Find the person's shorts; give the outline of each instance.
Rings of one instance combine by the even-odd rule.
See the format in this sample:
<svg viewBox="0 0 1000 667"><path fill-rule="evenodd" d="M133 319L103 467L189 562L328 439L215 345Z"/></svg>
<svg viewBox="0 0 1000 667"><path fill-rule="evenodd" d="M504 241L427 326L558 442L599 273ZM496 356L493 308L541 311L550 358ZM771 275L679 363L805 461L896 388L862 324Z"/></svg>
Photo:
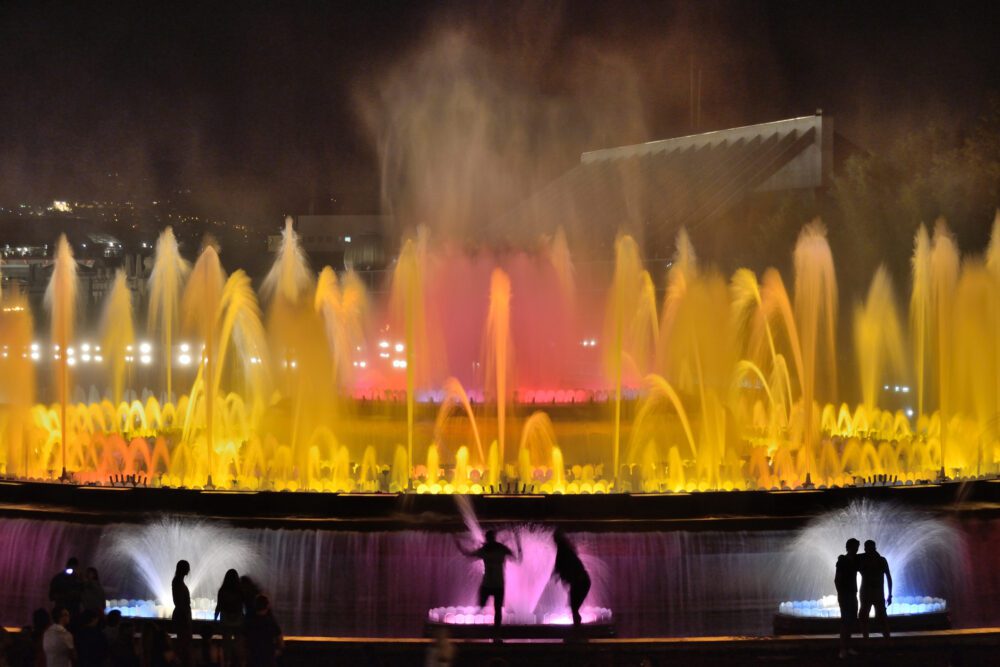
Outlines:
<svg viewBox="0 0 1000 667"><path fill-rule="evenodd" d="M479 606L484 606L488 598L493 597L494 599L502 604L504 596L504 587L483 586L479 590Z"/></svg>
<svg viewBox="0 0 1000 667"><path fill-rule="evenodd" d="M876 596L869 596L861 595L860 607L858 619L867 619L872 609L875 608L876 618L886 616L886 606L884 597Z"/></svg>
<svg viewBox="0 0 1000 667"><path fill-rule="evenodd" d="M850 595L848 596L838 596L838 602L840 609L841 619L842 623L846 623L852 626L858 617L858 599L856 595Z"/></svg>

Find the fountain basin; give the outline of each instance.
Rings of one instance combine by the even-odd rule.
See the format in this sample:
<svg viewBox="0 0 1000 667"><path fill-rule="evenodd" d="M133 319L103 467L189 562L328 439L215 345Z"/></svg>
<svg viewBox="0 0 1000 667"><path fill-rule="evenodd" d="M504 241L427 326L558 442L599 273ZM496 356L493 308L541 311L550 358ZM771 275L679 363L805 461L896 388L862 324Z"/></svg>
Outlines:
<svg viewBox="0 0 1000 667"><path fill-rule="evenodd" d="M836 595L828 595L816 600L805 600L787 601L780 603L778 612L774 618L774 631L776 635L820 634L839 632L841 617ZM887 608L891 630L898 631L935 630L951 628L946 600L938 597L924 596L896 596ZM868 617L874 619L874 608ZM871 630L876 631L876 626L872 623Z"/></svg>
<svg viewBox="0 0 1000 667"><path fill-rule="evenodd" d="M450 636L466 638L503 637L532 638L560 638L568 636L610 637L615 635L613 612L605 607L586 606L581 608L582 625L578 628L573 627L570 612L566 610L542 614L520 613L504 610L503 624L498 629L493 625L494 615L491 609L472 606L449 606L429 609L425 629L426 634L431 637L439 628L445 628Z"/></svg>
<svg viewBox="0 0 1000 667"><path fill-rule="evenodd" d="M108 599L105 614L115 610L119 611L123 617L142 619L170 619L173 611L173 606L156 600L134 599ZM208 598L192 598L192 619L198 621L214 621L215 601Z"/></svg>

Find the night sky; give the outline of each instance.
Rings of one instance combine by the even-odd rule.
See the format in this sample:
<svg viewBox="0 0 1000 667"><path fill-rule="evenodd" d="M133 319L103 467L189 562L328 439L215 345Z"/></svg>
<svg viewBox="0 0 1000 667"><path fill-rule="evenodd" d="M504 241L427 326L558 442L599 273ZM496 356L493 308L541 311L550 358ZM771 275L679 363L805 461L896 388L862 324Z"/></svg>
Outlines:
<svg viewBox="0 0 1000 667"><path fill-rule="evenodd" d="M412 163L450 161L462 158L470 107L489 118L472 158L502 148L499 162L470 162L465 168L510 172L504 198L538 186L573 164L582 150L691 133L689 86L692 61L702 71L702 131L813 113L818 108L835 117L838 131L857 144L875 150L908 129L937 121L959 130L983 110L988 93L1000 88L997 30L1000 3L744 2L617 3L576 0L562 3L368 2L294 3L84 3L8 2L0 6L0 201L9 202L60 198L153 197L188 188L197 206L256 224L272 224L280 213L373 211L379 208L384 162L410 162L408 187L415 187ZM428 181L451 173L428 166ZM466 105L462 114L450 114L452 104Z"/></svg>

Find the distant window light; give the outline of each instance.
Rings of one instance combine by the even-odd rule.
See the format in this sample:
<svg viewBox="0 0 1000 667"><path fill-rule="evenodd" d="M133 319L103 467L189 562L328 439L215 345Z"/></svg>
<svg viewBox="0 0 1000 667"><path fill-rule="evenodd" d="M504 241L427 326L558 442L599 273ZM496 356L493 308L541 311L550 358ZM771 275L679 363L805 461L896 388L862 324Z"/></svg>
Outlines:
<svg viewBox="0 0 1000 667"><path fill-rule="evenodd" d="M345 236L344 238L344 242L347 243L351 243L351 236Z"/></svg>

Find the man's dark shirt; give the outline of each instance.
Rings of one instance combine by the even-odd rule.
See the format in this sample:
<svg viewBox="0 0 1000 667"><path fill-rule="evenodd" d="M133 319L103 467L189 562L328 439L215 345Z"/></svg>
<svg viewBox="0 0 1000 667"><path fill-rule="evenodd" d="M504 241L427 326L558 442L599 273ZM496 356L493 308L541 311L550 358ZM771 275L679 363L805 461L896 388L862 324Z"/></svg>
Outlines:
<svg viewBox="0 0 1000 667"><path fill-rule="evenodd" d="M69 574L65 571L57 573L50 582L49 597L54 604L68 608L72 613L76 613L79 609L83 587L83 581L75 574Z"/></svg>
<svg viewBox="0 0 1000 667"><path fill-rule="evenodd" d="M863 598L872 599L884 599L884 576L888 569L887 559L875 552L860 555L858 561L858 568L862 576L861 587L861 594Z"/></svg>
<svg viewBox="0 0 1000 667"><path fill-rule="evenodd" d="M483 560L485 569L482 585L483 589L502 589L504 585L504 563L507 558L513 557L511 550L500 542L487 542L471 554Z"/></svg>
<svg viewBox="0 0 1000 667"><path fill-rule="evenodd" d="M839 556L836 565L835 584L838 596L843 597L849 597L855 595L857 591L858 555L844 554Z"/></svg>

